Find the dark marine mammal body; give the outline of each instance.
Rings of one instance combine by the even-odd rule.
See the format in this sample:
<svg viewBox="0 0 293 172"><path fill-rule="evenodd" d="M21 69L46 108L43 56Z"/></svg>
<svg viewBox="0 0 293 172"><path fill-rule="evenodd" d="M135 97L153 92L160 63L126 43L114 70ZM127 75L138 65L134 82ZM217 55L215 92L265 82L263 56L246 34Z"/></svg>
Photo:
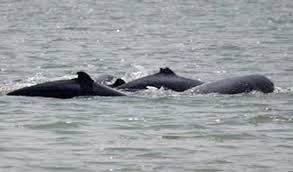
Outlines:
<svg viewBox="0 0 293 172"><path fill-rule="evenodd" d="M70 98L78 96L125 96L125 94L103 85L94 82L90 76L87 73L83 72L77 72L78 77L73 79L67 80L62 80L47 82L35 85L29 87L25 87L11 92L6 95L25 96L38 96L42 97L63 98Z"/></svg>
<svg viewBox="0 0 293 172"><path fill-rule="evenodd" d="M135 91L145 89L149 86L159 88L163 87L167 89L169 89L180 92L184 91L191 88L202 84L203 82L179 76L169 68L160 68L159 72L152 75L150 75L131 81L116 87L117 89L121 89L129 91Z"/></svg>
<svg viewBox="0 0 293 172"><path fill-rule="evenodd" d="M266 77L262 75L247 75L245 76L235 77L219 80L214 82L206 83L191 89L191 92L196 93L202 94L213 93L228 94L232 94L247 93L253 91L259 91L265 93L270 93L274 91L274 86L273 82Z"/></svg>

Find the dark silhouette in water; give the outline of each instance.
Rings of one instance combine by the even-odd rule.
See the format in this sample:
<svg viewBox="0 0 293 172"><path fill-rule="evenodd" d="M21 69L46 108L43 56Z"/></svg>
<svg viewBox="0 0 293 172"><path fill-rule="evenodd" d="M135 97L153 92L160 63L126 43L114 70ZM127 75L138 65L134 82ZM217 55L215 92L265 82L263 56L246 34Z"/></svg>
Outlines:
<svg viewBox="0 0 293 172"><path fill-rule="evenodd" d="M78 77L70 80L62 80L47 82L19 89L9 93L6 95L25 96L35 96L59 98L70 98L78 96L124 96L126 95L109 87L117 87L115 88L131 91L135 91L145 89L149 86L159 88L163 87L172 90L181 92L190 89L191 93L206 94L210 93L229 94L247 93L253 91L259 91L265 93L270 93L274 91L274 83L263 75L249 75L224 79L208 83L204 83L200 81L186 78L176 75L170 68L160 68L160 72L155 74L140 78L126 83L121 79L117 79L116 82L108 86L101 85L102 81L107 81L108 76L100 78L99 83L95 82L86 72L77 72Z"/></svg>
<svg viewBox="0 0 293 172"><path fill-rule="evenodd" d="M149 86L160 88L162 87L176 91L181 92L192 88L192 91L195 93L205 94L209 93L232 94L245 93L253 91L259 91L265 93L270 93L274 91L274 86L273 82L269 80L269 79L262 75L249 75L243 76L224 79L217 81L208 83L204 83L200 81L186 78L176 75L172 70L168 68L160 68L160 72L155 74L140 78L121 85L117 84L118 85L117 89L121 89L129 91L135 91L145 89Z"/></svg>
<svg viewBox="0 0 293 172"><path fill-rule="evenodd" d="M160 68L160 69L159 73L154 74L143 77L123 84L121 85L117 84L115 85L120 85L115 88L120 89L121 89L129 91L135 91L145 89L149 86L150 86L158 88L164 87L163 88L169 89L180 92L184 91L191 88L202 84L203 82L200 81L179 76L177 74L167 67L168 68ZM121 83L123 83L122 80Z"/></svg>
<svg viewBox="0 0 293 172"><path fill-rule="evenodd" d="M73 79L67 80L62 80L47 82L28 87L25 87L11 92L6 95L25 96L39 96L43 97L64 98L70 98L78 96L125 96L125 94L103 85L94 82L90 76L87 73L83 72L77 72L78 77Z"/></svg>
<svg viewBox="0 0 293 172"><path fill-rule="evenodd" d="M224 79L217 81L208 83L195 87L191 89L191 92L202 94L213 93L228 94L232 94L247 93L253 91L259 91L265 93L270 93L274 91L274 86L273 82L269 80L269 79L262 75L248 75L244 76L236 77Z"/></svg>

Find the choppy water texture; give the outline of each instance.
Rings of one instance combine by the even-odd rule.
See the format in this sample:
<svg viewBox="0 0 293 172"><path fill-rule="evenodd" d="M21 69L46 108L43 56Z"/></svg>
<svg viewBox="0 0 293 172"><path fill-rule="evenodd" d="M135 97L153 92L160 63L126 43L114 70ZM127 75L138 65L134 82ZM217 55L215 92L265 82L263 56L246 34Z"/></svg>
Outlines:
<svg viewBox="0 0 293 172"><path fill-rule="evenodd" d="M113 1L103 0L49 0L2 0L0 4L0 137L0 171L142 171L293 171L293 97L293 55L293 1L289 0L181 0L117 0ZM94 76L101 74L112 74L129 80L152 73L165 66L169 66L180 75L206 81L211 81L223 78L248 74L263 74L274 81L277 88L274 93L266 95L259 93L232 95L183 95L169 91L151 89L126 97L84 97L64 100L34 97L9 97L4 94L14 89L46 81L73 77L78 70L83 70Z"/></svg>

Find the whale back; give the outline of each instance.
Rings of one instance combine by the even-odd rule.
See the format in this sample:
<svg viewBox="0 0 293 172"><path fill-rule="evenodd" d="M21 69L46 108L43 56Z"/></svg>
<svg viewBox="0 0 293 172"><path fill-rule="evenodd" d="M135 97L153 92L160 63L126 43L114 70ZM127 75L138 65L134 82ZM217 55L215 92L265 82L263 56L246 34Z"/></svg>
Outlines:
<svg viewBox="0 0 293 172"><path fill-rule="evenodd" d="M192 92L203 94L211 93L230 94L234 94L245 93L253 91L259 91L265 93L270 93L274 91L274 86L273 82L269 80L269 79L262 75L247 75L245 76L235 77L224 79L217 81L204 84L203 84L192 89Z"/></svg>
<svg viewBox="0 0 293 172"><path fill-rule="evenodd" d="M67 80L62 80L47 82L39 84L34 85L29 87L25 87L11 92L6 95L30 96L52 97L55 98L70 98L78 96L87 96L91 95L108 96L121 96L126 95L122 93L105 86L95 83L93 79L87 74L87 73L79 71L81 72L77 72L78 77L73 79Z"/></svg>
<svg viewBox="0 0 293 172"><path fill-rule="evenodd" d="M44 97L63 98L71 98L80 95L80 89L79 85L77 85L75 80L61 80L57 81L54 81L42 83L27 87L21 88L17 90L8 93L7 95L24 96L33 96L31 97L37 96Z"/></svg>
<svg viewBox="0 0 293 172"><path fill-rule="evenodd" d="M203 83L200 81L182 77L177 75L175 72L170 69L171 68L165 67L167 68L160 68L159 72L152 75L149 75L129 82L124 84L117 87L119 89L123 89L129 91L135 91L145 89L149 86L159 88L163 87L163 88L181 92L201 84Z"/></svg>

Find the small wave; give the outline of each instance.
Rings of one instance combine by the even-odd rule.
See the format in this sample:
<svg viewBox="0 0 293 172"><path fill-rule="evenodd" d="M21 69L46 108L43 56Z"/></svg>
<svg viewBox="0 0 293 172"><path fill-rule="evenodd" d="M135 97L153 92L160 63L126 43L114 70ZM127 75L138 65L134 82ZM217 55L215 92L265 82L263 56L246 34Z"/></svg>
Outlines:
<svg viewBox="0 0 293 172"><path fill-rule="evenodd" d="M11 88L9 86L4 84L5 85L0 85L0 95L4 94L9 91L10 91Z"/></svg>
<svg viewBox="0 0 293 172"><path fill-rule="evenodd" d="M176 97L180 95L179 93L171 90L166 89L162 87L158 89L159 88L153 87L147 87L147 89L145 90L138 91L134 93L131 93L137 95L150 97L155 98L161 97L172 96Z"/></svg>
<svg viewBox="0 0 293 172"><path fill-rule="evenodd" d="M81 27L71 26L67 26L62 29L67 30L73 30L82 31L86 31L90 29L89 27Z"/></svg>
<svg viewBox="0 0 293 172"><path fill-rule="evenodd" d="M255 124L267 123L278 122L284 122L293 123L293 119L291 118L280 115L258 115L254 117L253 117L248 120L248 122Z"/></svg>
<svg viewBox="0 0 293 172"><path fill-rule="evenodd" d="M278 87L276 87L274 93L286 93L284 94L289 93L293 93L293 87L284 88Z"/></svg>
<svg viewBox="0 0 293 172"><path fill-rule="evenodd" d="M126 80L127 81L131 81L139 78L144 77L151 74L157 73L157 69L156 71L151 71L147 70L144 66L138 65L132 65L130 69L126 72L122 78Z"/></svg>
<svg viewBox="0 0 293 172"><path fill-rule="evenodd" d="M223 133L219 134L215 134L207 135L205 137L209 138L213 140L219 141L221 142L225 140L241 140L254 139L255 137L256 136L246 133Z"/></svg>
<svg viewBox="0 0 293 172"><path fill-rule="evenodd" d="M265 94L259 91L252 91L248 93L231 94L228 95L233 96L237 96L250 95L259 97L260 96L276 94L292 94L293 92L293 87L284 88L278 87L276 87L273 93ZM211 93L205 94L197 93L194 88L192 88L182 93L182 95L191 96L217 96L222 96L227 94Z"/></svg>
<svg viewBox="0 0 293 172"><path fill-rule="evenodd" d="M65 129L78 128L80 124L80 123L68 121L56 121L58 122L49 123L39 124L29 125L25 126L28 127L32 129Z"/></svg>

